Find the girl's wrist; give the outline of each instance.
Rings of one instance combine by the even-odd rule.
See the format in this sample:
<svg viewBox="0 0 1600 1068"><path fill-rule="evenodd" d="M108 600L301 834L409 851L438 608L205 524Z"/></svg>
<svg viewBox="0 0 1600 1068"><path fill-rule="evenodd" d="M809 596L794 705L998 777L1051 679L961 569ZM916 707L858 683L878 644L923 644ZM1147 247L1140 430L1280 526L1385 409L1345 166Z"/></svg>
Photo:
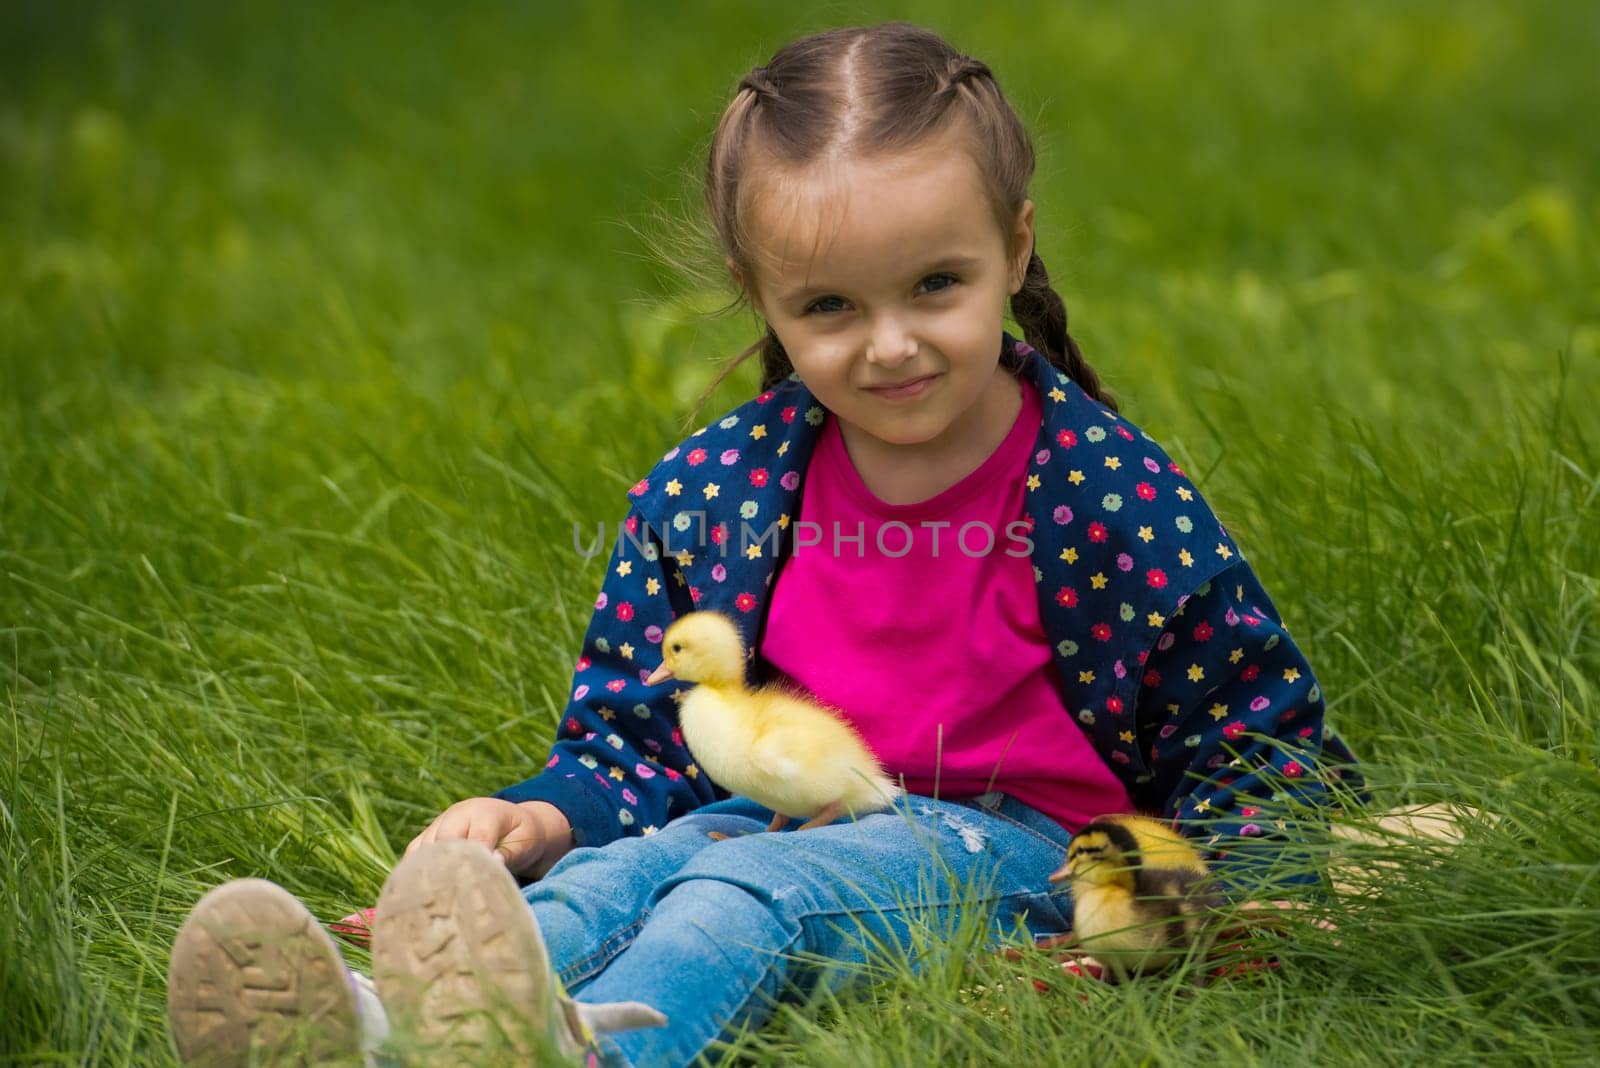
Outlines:
<svg viewBox="0 0 1600 1068"><path fill-rule="evenodd" d="M527 872L535 879L540 878L575 845L572 827L569 820L561 810L549 802L541 800L531 800L518 803L518 807L525 811L537 829L537 845L533 852L534 858Z"/></svg>

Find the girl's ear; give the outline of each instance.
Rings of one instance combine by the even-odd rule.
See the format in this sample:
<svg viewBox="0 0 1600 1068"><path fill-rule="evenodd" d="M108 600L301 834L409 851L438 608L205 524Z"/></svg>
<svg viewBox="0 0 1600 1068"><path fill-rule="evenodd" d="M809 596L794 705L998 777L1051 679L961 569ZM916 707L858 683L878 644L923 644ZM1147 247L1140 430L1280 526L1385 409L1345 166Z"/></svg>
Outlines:
<svg viewBox="0 0 1600 1068"><path fill-rule="evenodd" d="M732 257L725 257L725 263L734 282L745 295L750 302L755 311L765 319L765 314L762 308L757 294L752 286L748 285L744 276Z"/></svg>
<svg viewBox="0 0 1600 1068"><path fill-rule="evenodd" d="M1011 264L1012 270L1010 281L1010 292L1013 296L1021 289L1034 248L1034 202L1027 198L1019 211L1013 233L1014 246L1017 250L1018 259Z"/></svg>

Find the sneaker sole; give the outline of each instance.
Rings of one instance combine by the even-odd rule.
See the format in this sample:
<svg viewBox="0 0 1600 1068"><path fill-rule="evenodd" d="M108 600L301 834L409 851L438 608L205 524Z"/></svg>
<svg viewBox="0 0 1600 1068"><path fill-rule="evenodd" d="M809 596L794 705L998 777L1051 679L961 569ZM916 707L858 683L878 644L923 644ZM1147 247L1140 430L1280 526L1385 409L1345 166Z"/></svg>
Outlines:
<svg viewBox="0 0 1600 1068"><path fill-rule="evenodd" d="M213 888L193 907L174 940L168 972L168 1016L174 1039L184 1064L221 1068L252 1065L308 1065L335 1062L361 1063L360 1027L345 965L333 942L302 903L278 885L262 879L238 879Z"/></svg>
<svg viewBox="0 0 1600 1068"><path fill-rule="evenodd" d="M570 1052L559 1039L548 954L536 922L513 877L495 855L476 842L457 840L430 844L401 861L388 878L378 899L373 934L373 975L398 1041L423 1064L478 1065L504 1062L525 1065L564 1057Z"/></svg>

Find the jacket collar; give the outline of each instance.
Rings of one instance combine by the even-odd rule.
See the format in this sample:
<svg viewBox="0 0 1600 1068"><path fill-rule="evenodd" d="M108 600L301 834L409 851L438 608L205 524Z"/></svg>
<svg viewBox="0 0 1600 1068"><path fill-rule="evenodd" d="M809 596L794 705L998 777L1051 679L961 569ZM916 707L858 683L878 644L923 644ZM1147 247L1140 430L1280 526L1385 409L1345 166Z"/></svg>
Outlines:
<svg viewBox="0 0 1600 1068"><path fill-rule="evenodd" d="M659 538L693 596L694 608L721 610L739 622L747 648L755 648L777 565L787 555L809 461L828 413L795 373L697 431L663 457L654 469L630 490L636 510ZM1034 451L1035 458L1048 455L1051 403L1078 389L1038 351L1003 332L1000 362L1015 374L1028 376L1044 400L1044 413ZM1047 502L1028 494L1029 516L1037 530Z"/></svg>

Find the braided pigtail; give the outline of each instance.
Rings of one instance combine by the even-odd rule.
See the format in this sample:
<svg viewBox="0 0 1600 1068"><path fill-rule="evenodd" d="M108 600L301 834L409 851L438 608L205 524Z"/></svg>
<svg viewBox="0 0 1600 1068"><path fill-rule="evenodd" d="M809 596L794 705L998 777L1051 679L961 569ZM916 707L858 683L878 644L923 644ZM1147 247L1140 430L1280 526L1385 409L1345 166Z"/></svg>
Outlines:
<svg viewBox="0 0 1600 1068"><path fill-rule="evenodd" d="M1064 303L1053 287L1041 258L1034 252L1030 257L1022 287L1011 299L1011 309L1029 345L1044 353L1051 363L1063 371L1093 399L1114 411L1118 410L1114 397L1103 387L1067 330L1067 311Z"/></svg>
<svg viewBox="0 0 1600 1068"><path fill-rule="evenodd" d="M701 392L684 421L685 430L690 429L698 422L699 414L718 387L754 354L759 354L761 369L761 390L765 391L773 388L794 371L791 361L780 340L769 325L763 337L728 361Z"/></svg>
<svg viewBox="0 0 1600 1068"><path fill-rule="evenodd" d="M979 79L993 80L992 71L986 63L973 57L957 53L950 56L946 65L944 81L935 92L935 99L942 99L953 95L964 85L975 86Z"/></svg>
<svg viewBox="0 0 1600 1068"><path fill-rule="evenodd" d="M772 388L794 371L791 361L780 340L769 325L760 343L760 354L762 370L761 382L763 390Z"/></svg>

